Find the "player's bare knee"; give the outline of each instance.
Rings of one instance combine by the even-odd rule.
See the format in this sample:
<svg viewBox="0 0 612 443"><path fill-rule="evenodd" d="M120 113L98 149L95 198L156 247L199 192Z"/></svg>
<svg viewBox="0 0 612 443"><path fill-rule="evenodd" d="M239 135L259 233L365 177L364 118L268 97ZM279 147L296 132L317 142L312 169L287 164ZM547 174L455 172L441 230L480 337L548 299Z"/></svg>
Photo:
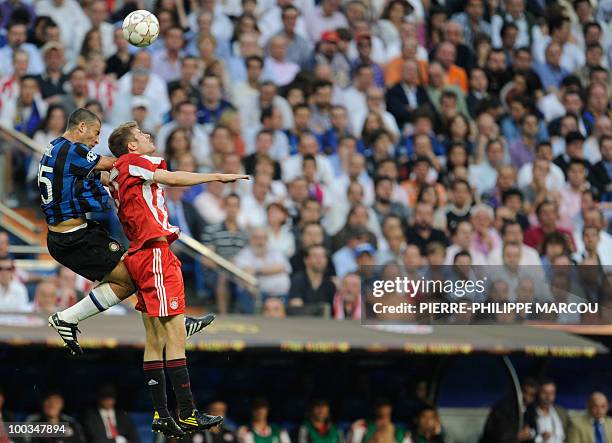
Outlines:
<svg viewBox="0 0 612 443"><path fill-rule="evenodd" d="M152 342L154 342L157 349L163 350L166 345L167 341L167 337L164 331L164 329L160 318L154 318L152 322L153 327L150 335Z"/></svg>
<svg viewBox="0 0 612 443"><path fill-rule="evenodd" d="M146 333L146 340L145 349L157 353L161 354L165 345L165 338L160 328L159 319L153 317L149 317L147 314L143 314L142 318Z"/></svg>
<svg viewBox="0 0 612 443"><path fill-rule="evenodd" d="M159 336L154 332L147 332L146 339L146 348L157 353L162 353L165 344L163 338Z"/></svg>
<svg viewBox="0 0 612 443"><path fill-rule="evenodd" d="M170 345L175 343L181 346L181 342L183 347L186 340L186 332L184 324L184 317L183 314L169 317L164 317L162 321L166 344Z"/></svg>
<svg viewBox="0 0 612 443"><path fill-rule="evenodd" d="M118 288L117 290L123 294L125 298L134 293L136 289L125 265L123 261L120 261L112 271L108 275L105 279L107 281Z"/></svg>

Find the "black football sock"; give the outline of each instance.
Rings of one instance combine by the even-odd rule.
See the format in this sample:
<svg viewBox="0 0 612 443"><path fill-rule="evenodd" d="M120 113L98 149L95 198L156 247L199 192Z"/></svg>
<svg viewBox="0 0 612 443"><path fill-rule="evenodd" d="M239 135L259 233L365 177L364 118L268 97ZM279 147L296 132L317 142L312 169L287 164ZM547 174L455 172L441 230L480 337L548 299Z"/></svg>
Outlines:
<svg viewBox="0 0 612 443"><path fill-rule="evenodd" d="M167 401L165 379L165 375L162 361L147 361L143 363L143 367L145 376L145 381L150 391L153 404L156 412L159 414L160 418L164 418L171 417L167 407Z"/></svg>
<svg viewBox="0 0 612 443"><path fill-rule="evenodd" d="M165 361L165 366L174 390L179 410L179 415L182 420L190 416L195 407L191 390L190 385L189 375L186 363L186 358Z"/></svg>

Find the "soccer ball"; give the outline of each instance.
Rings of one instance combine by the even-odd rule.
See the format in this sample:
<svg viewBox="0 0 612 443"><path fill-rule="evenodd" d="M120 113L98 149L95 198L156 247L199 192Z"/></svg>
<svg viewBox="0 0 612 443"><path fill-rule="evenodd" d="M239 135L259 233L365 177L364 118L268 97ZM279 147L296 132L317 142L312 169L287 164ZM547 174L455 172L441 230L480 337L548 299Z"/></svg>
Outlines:
<svg viewBox="0 0 612 443"><path fill-rule="evenodd" d="M124 19L122 27L124 38L131 44L137 47L145 47L149 45L159 37L159 23L157 17L149 11L143 10L137 10L132 12Z"/></svg>

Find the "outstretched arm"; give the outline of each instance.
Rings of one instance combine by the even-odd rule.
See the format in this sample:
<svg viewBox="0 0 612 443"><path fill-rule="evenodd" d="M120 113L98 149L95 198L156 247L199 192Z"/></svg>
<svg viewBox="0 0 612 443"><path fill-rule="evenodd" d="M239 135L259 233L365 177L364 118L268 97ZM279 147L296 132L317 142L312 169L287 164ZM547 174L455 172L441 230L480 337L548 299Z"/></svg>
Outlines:
<svg viewBox="0 0 612 443"><path fill-rule="evenodd" d="M94 169L97 171L109 171L113 168L114 164L117 159L113 157L101 156L100 155L100 159Z"/></svg>
<svg viewBox="0 0 612 443"><path fill-rule="evenodd" d="M159 169L154 172L153 180L157 183L169 186L193 186L199 184L215 181L224 182L222 183L234 182L243 179L248 180L251 178L247 175L237 174L227 174L213 173L209 174L185 172L186 171L168 171L163 169Z"/></svg>

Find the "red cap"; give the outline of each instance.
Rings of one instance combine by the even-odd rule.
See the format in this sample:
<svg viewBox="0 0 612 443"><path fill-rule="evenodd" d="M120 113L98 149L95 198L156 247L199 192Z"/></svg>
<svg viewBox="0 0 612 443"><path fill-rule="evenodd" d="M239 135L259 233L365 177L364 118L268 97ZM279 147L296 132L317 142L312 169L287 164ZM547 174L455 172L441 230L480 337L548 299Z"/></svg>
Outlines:
<svg viewBox="0 0 612 443"><path fill-rule="evenodd" d="M339 40L339 36L337 32L335 31L328 30L328 31L323 32L321 36L321 41L324 42L328 42L337 43Z"/></svg>

